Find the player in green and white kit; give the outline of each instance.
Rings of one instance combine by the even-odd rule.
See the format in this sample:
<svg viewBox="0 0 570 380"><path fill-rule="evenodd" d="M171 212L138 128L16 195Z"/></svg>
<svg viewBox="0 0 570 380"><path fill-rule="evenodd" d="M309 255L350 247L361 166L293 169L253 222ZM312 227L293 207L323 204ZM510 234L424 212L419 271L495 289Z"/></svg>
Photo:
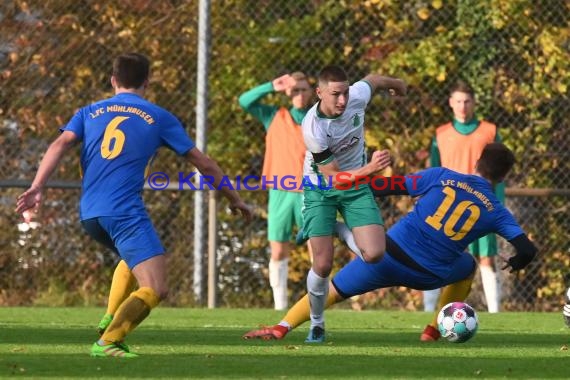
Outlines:
<svg viewBox="0 0 570 380"><path fill-rule="evenodd" d="M337 212L340 212L353 234L364 261L373 262L382 258L385 248L385 236L382 218L369 186L356 181L390 166L391 158L388 151L375 151L367 164L364 139L365 110L376 89L383 89L399 96L406 95L406 83L399 79L372 74L350 86L345 71L337 66L326 66L319 74L317 92L319 100L307 113L302 123L303 135L307 150L304 166L304 177L309 179L313 187L308 184L304 187L304 234L309 238L313 253L313 263L307 279L307 286L311 308L311 328L306 342L324 342L324 309L328 291L329 276L333 265L333 232L335 227ZM346 188L341 190L334 186Z"/></svg>

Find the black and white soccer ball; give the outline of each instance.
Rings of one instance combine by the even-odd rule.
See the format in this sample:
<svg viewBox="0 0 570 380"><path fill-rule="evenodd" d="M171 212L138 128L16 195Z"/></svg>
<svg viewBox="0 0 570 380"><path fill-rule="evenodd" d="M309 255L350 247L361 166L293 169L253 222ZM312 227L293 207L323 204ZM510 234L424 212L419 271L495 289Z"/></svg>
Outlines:
<svg viewBox="0 0 570 380"><path fill-rule="evenodd" d="M453 302L444 306L439 313L437 319L438 328L441 334L441 336L454 343L462 343L467 341L473 337L477 331L479 323L477 314L471 306L463 302Z"/></svg>

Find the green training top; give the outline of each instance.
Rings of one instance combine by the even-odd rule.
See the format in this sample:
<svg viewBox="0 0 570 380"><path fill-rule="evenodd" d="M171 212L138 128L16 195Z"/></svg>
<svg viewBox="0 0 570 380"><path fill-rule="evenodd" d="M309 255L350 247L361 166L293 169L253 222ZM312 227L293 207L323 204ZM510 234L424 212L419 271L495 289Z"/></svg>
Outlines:
<svg viewBox="0 0 570 380"><path fill-rule="evenodd" d="M479 121L476 117L465 123L460 122L454 118L452 121L452 125L456 131L463 135L467 135L473 132L479 125ZM437 167L441 166L441 159L436 137L434 136L431 146L430 151L430 163L431 167ZM505 183L501 182L495 186L495 193L498 199L503 203L505 199ZM495 142L500 142L502 141L498 131L498 129L495 136Z"/></svg>
<svg viewBox="0 0 570 380"><path fill-rule="evenodd" d="M267 82L243 93L239 98L239 104L244 110L252 115L264 125L265 130L267 130L271 124L275 115L280 108L280 106L264 104L260 102L261 99L275 91L272 82ZM295 123L300 125L308 109L300 109L292 107L288 110Z"/></svg>

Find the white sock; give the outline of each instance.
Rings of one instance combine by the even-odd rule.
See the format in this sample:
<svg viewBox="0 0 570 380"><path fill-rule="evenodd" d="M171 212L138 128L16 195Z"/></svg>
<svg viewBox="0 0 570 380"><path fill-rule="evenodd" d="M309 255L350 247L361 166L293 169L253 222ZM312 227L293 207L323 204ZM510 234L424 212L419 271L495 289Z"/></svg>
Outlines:
<svg viewBox="0 0 570 380"><path fill-rule="evenodd" d="M287 322L283 320L279 322L278 325L285 327L290 331L291 329L291 325Z"/></svg>
<svg viewBox="0 0 570 380"><path fill-rule="evenodd" d="M328 296L329 284L328 277L323 278L318 275L311 269L309 272L307 279L307 285L310 307L311 327L318 326L324 328L324 313L326 302Z"/></svg>
<svg viewBox="0 0 570 380"><path fill-rule="evenodd" d="M441 292L441 289L436 289L423 291L423 295L424 311L427 312L434 312Z"/></svg>
<svg viewBox="0 0 570 380"><path fill-rule="evenodd" d="M269 263L269 276L270 286L272 287L274 302L274 306L275 310L286 310L288 307L288 289L287 285L288 277L288 259L280 260L275 260L271 259Z"/></svg>
<svg viewBox="0 0 570 380"><path fill-rule="evenodd" d="M335 226L335 231L337 232L339 239L345 243L351 251L352 251L363 260L362 254L355 241L354 236L351 231L346 224L341 222L337 222Z"/></svg>
<svg viewBox="0 0 570 380"><path fill-rule="evenodd" d="M480 266L481 277L489 313L495 313L499 312L500 300L500 293L498 277L496 272L489 266Z"/></svg>

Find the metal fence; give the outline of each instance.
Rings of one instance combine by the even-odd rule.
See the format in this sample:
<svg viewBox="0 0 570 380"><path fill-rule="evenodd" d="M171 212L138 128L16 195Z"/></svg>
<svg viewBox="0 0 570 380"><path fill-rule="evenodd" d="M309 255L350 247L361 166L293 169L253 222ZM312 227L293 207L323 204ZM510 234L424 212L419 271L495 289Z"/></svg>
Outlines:
<svg viewBox="0 0 570 380"><path fill-rule="evenodd" d="M519 162L513 176L508 180L507 204L540 249L540 256L527 271L518 275L503 273L503 307L507 310L553 310L562 303L563 275L569 269L570 247L567 237L570 221L568 209L570 133L567 96L569 51L568 4L563 1L492 1L488 0L424 1L265 1L238 0L209 2L211 15L208 39L208 91L201 100L207 107L207 150L231 176L261 173L264 143L263 127L239 108L237 98L242 92L287 72L301 70L313 77L325 63L343 64L354 81L375 70L404 78L411 86L407 101L396 103L376 98L369 105L367 141L371 147L390 149L397 159L394 171L403 174L426 167L426 153L435 127L449 120L451 115L446 105L449 84L461 76L473 83L479 98L478 114L496 123L506 144L515 150ZM13 213L15 198L33 175L43 152L77 107L110 94L110 62L117 53L134 50L147 54L153 62L149 98L173 112L185 123L191 136L196 136L198 59L199 1L102 0L4 1L0 1L0 147L0 305L79 305L104 304L116 257L88 239L80 229L77 212L79 189L66 184L78 182L78 155L69 155L53 179L61 182L47 190L44 206L31 227ZM234 307L271 307L272 301L267 275L266 193L260 191L241 194L257 209L257 219L248 227L227 212L224 201L218 203L215 258L217 306ZM150 213L170 256L170 305L204 305L207 277L195 279L195 265L206 266L208 233L203 234L204 252L200 262L194 258L194 191L147 191L144 195ZM352 300L353 307L392 307L412 309L421 308L421 294L407 289L388 289ZM291 300L303 294L309 262L307 252L301 247L294 252L290 270ZM380 201L386 222L390 225L411 207L410 199L398 197ZM183 160L164 150L156 161L154 170L172 174L192 171ZM476 284L469 302L483 308L482 288ZM336 269L351 258L343 247L337 247ZM272 94L266 101L286 105L286 99ZM196 294L196 281L205 289ZM209 217L204 211L204 231Z"/></svg>

